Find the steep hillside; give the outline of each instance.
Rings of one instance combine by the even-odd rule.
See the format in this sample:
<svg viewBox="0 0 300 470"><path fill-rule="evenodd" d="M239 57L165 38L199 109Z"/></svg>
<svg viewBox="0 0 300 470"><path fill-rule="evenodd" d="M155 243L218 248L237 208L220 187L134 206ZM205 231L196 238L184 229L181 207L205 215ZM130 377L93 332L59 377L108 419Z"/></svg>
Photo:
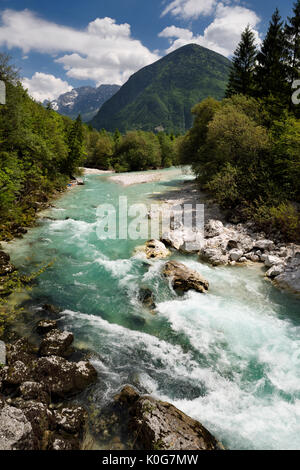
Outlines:
<svg viewBox="0 0 300 470"><path fill-rule="evenodd" d="M144 68L132 76L114 96L104 104L91 123L97 129L105 128L109 131L113 131L117 128L122 132L134 129L153 131L157 128L169 132L178 132L183 133L192 126L192 120L191 109L196 103L209 96L220 99L224 97L229 71L230 61L221 55L195 44L190 44L175 51L151 65Z"/></svg>

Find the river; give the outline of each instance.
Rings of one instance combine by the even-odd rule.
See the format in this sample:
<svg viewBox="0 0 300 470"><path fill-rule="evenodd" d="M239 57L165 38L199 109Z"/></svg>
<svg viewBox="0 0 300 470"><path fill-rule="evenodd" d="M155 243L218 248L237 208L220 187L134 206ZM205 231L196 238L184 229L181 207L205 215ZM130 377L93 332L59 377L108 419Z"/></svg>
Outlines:
<svg viewBox="0 0 300 470"><path fill-rule="evenodd" d="M179 181L187 177L178 170L167 170L165 181L133 186L125 188L108 180L108 176L86 176L86 185L72 189L55 202L56 207L47 211L48 219L44 219L22 239L10 243L8 249L16 266L27 273L48 262L54 263L39 279L31 294L30 306L33 310L48 302L63 308L63 318L60 325L73 331L78 346L90 349L98 353L93 362L99 373L99 380L92 398L99 408L105 405L124 384L133 384L142 392L149 393L170 402L189 415L199 420L229 449L300 449L300 301L275 289L263 276L263 268L259 266L214 268L199 262L195 256L172 255L200 272L210 283L210 290L207 296L192 292L178 298L159 274L164 261L153 261L149 267L142 259L133 256L133 249L144 241L116 240L99 240L96 233L96 207L103 202L117 204L120 195L128 196L129 203L142 202L153 203L153 193L160 193L177 186ZM157 304L157 314L153 315L140 304L138 294L141 285L154 290Z"/></svg>

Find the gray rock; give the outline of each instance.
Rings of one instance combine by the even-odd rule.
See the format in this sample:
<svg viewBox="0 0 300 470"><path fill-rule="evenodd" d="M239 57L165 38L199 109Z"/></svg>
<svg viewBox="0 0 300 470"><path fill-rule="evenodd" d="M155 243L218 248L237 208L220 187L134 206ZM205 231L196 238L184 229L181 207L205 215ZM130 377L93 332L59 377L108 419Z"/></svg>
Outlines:
<svg viewBox="0 0 300 470"><path fill-rule="evenodd" d="M264 262L266 267L270 268L276 265L281 264L282 264L282 259L278 257L272 255L268 255L265 260Z"/></svg>
<svg viewBox="0 0 300 470"><path fill-rule="evenodd" d="M26 417L22 410L5 405L0 412L0 450L4 451L19 450L34 450L34 438L32 426Z"/></svg>
<svg viewBox="0 0 300 470"><path fill-rule="evenodd" d="M224 226L222 222L218 220L216 220L210 219L205 225L205 237L208 238L213 238L218 236L222 234L224 230Z"/></svg>
<svg viewBox="0 0 300 470"><path fill-rule="evenodd" d="M284 272L284 265L282 264L280 265L275 265L273 266L267 271L266 276L270 278L274 278L278 276Z"/></svg>
<svg viewBox="0 0 300 470"><path fill-rule="evenodd" d="M239 261L240 259L243 255L244 254L243 251L239 250L231 250L229 254L230 259L233 261Z"/></svg>
<svg viewBox="0 0 300 470"><path fill-rule="evenodd" d="M296 294L300 295L300 253L297 253L294 257L289 259L286 265L284 272L275 278L275 283L281 288L289 291Z"/></svg>
<svg viewBox="0 0 300 470"><path fill-rule="evenodd" d="M184 243L183 236L183 232L181 231L170 231L164 233L161 238L161 241L168 246L169 246L177 250L180 250Z"/></svg>
<svg viewBox="0 0 300 470"><path fill-rule="evenodd" d="M273 241L265 239L261 240L257 240L254 245L255 248L265 251L270 251L274 249L275 247L275 245Z"/></svg>
<svg viewBox="0 0 300 470"><path fill-rule="evenodd" d="M217 248L204 248L199 252L200 259L206 262L215 266L227 265L229 261L229 257L228 255L224 255L221 249Z"/></svg>
<svg viewBox="0 0 300 470"><path fill-rule="evenodd" d="M6 346L4 342L2 341L0 341L0 366L6 364Z"/></svg>

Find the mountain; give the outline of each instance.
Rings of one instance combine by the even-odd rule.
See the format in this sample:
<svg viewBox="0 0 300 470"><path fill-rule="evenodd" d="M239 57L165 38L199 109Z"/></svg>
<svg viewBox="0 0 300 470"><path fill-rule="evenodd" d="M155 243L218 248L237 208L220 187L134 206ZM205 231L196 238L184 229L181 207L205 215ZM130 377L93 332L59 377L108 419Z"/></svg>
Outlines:
<svg viewBox="0 0 300 470"><path fill-rule="evenodd" d="M91 122L94 127L98 129L104 128L111 132L117 128L122 132L135 129L150 131L163 129L168 132L183 133L191 127L193 120L191 108L206 97L211 96L219 100L223 98L227 84L231 62L223 56L210 50L194 44L190 44L171 53L153 64L142 69L133 75L110 100L105 103Z"/></svg>
<svg viewBox="0 0 300 470"><path fill-rule="evenodd" d="M82 120L86 122L92 119L97 113L103 104L113 96L121 87L117 85L102 85L97 88L95 88L88 86L76 88L69 92L62 94L55 100L51 102L52 108L61 114L71 117L72 119L76 118L81 113ZM49 104L47 100L44 104L45 105Z"/></svg>

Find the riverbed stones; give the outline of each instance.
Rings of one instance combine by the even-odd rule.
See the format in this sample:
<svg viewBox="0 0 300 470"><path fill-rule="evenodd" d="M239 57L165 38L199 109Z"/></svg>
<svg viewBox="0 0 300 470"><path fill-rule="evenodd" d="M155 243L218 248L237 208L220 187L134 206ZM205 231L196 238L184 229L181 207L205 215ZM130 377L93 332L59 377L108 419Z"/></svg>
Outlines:
<svg viewBox="0 0 300 470"><path fill-rule="evenodd" d="M170 279L174 289L179 291L186 292L190 290L194 290L201 293L206 293L209 288L209 283L201 274L196 271L189 268L185 265L181 263L175 261L171 261L165 264L163 271L164 276Z"/></svg>
<svg viewBox="0 0 300 470"><path fill-rule="evenodd" d="M223 445L199 422L189 417L169 403L160 401L148 396L141 396L131 387L127 386L116 398L123 407L128 407L130 418L128 427L134 443L134 448L140 450L182 450L186 451L193 450L224 450Z"/></svg>
<svg viewBox="0 0 300 470"><path fill-rule="evenodd" d="M41 343L39 352L41 356L59 356L63 357L68 354L69 349L74 340L74 337L72 333L56 329L49 331L44 338Z"/></svg>
<svg viewBox="0 0 300 470"><path fill-rule="evenodd" d="M242 250L234 249L230 251L229 256L231 260L232 261L236 261L236 262L240 260L243 256L244 252Z"/></svg>

